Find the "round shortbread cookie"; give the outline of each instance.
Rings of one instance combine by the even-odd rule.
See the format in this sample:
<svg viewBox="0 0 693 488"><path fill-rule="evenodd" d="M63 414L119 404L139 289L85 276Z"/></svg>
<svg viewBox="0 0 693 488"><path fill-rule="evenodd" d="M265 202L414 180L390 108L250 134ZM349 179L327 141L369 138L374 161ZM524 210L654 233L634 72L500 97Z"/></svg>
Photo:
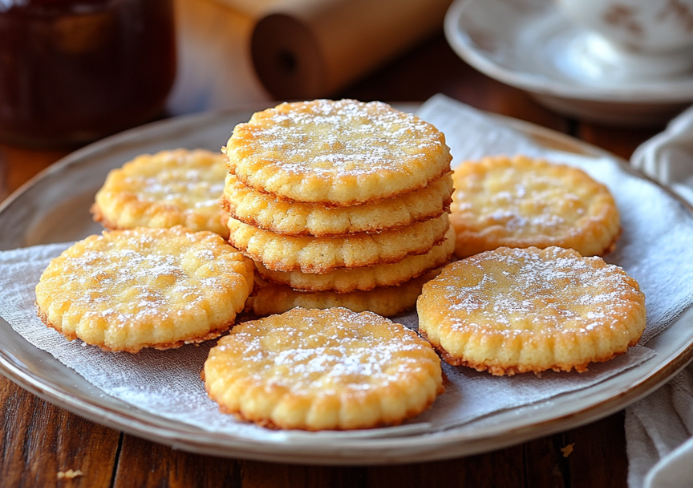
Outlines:
<svg viewBox="0 0 693 488"><path fill-rule="evenodd" d="M456 256L463 257L504 246L525 248L557 246L574 249L586 256L606 254L612 250L620 233L619 214L613 197L605 186L595 181L580 169L519 156L511 158L500 156L464 163L455 169L453 176L455 190L452 203L450 220L457 233Z"/></svg>
<svg viewBox="0 0 693 488"><path fill-rule="evenodd" d="M433 269L438 268L449 262L455 248L455 235L454 230L451 226L445 234L445 240L425 254L408 256L401 261L396 263L378 265L367 267L340 269L322 274L311 274L298 271L286 272L268 270L261 262L256 262L258 273L266 280L274 283L286 285L297 291L333 291L339 293L348 293L354 291L368 291L378 287L396 286L419 276Z"/></svg>
<svg viewBox="0 0 693 488"><path fill-rule="evenodd" d="M228 225L230 230L229 241L236 247L253 260L262 262L266 268L278 271L293 271L298 270L308 273L326 273L339 268L349 268L399 262L408 255L423 254L442 241L449 226L448 214L436 218L417 223L407 227L377 234L356 234L339 237L323 237L287 236L271 233L229 218Z"/></svg>
<svg viewBox="0 0 693 488"><path fill-rule="evenodd" d="M413 115L400 112L381 102L364 103L353 100L316 100L309 102L284 103L253 115L249 122L237 125L225 148L230 172L247 186L279 197L301 202L314 202L342 206L370 202L421 188L448 172L451 157L443 134L430 124Z"/></svg>
<svg viewBox="0 0 693 488"><path fill-rule="evenodd" d="M391 316L410 309L414 307L424 284L438 275L439 269L397 286L375 288L368 291L355 291L347 293L338 293L326 291L320 292L308 292L296 291L285 285L279 285L266 283L261 280L257 280L260 285L255 296L249 298L247 307L259 316L264 316L282 313L297 307L309 309L326 309L336 307L342 307L357 312L370 311L383 316Z"/></svg>
<svg viewBox="0 0 693 488"><path fill-rule="evenodd" d="M645 298L637 282L617 266L607 264L599 257L584 258L574 250L551 247L544 250L535 248L519 249L501 248L476 255L446 266L439 277L427 283L417 303L420 333L424 334L450 364L467 366L499 375L550 370L585 372L588 363L606 361L624 352L638 341L645 327Z"/></svg>
<svg viewBox="0 0 693 488"><path fill-rule="evenodd" d="M77 338L106 350L136 352L145 347L165 349L217 337L232 325L237 314L243 309L254 284L254 264L217 235L210 232L192 232L180 226L169 229L140 228L132 230L104 232L101 236L91 236L74 244L51 262L42 275L36 289L36 300L39 318L71 340Z"/></svg>
<svg viewBox="0 0 693 488"><path fill-rule="evenodd" d="M386 230L407 226L417 222L440 216L449 210L453 188L451 172L434 181L424 188L377 202L345 207L327 207L322 204L292 202L278 199L269 194L255 191L237 180L231 173L227 176L222 203L224 207L234 219L253 226L279 234L292 235L310 235L318 237L335 236L357 233L376 233Z"/></svg>
<svg viewBox="0 0 693 488"><path fill-rule="evenodd" d="M150 155L140 155L120 168L110 171L103 187L98 192L92 210L95 219L110 229L129 229L139 227L166 228L182 225L194 231L209 230L227 238L228 230L219 207L219 197L223 194L224 179L227 172L224 155L200 149L196 150L177 149Z"/></svg>
<svg viewBox="0 0 693 488"><path fill-rule="evenodd" d="M295 309L284 314L239 324L212 349L204 366L205 387L210 397L218 403L221 411L264 426L284 429L329 430L361 429L397 424L424 411L443 390L440 360L428 343L403 326L369 312L359 314L340 308L327 310Z"/></svg>

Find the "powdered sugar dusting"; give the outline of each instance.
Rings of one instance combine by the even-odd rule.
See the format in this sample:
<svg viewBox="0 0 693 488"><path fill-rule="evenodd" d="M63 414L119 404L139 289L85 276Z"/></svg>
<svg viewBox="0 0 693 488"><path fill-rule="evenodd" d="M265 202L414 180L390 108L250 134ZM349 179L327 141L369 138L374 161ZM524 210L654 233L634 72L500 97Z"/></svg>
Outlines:
<svg viewBox="0 0 693 488"><path fill-rule="evenodd" d="M129 176L125 180L129 187L136 191L141 201L168 203L182 208L199 209L212 208L216 210L219 197L223 194L225 171L225 165L220 162L217 168L206 167L198 168L167 168L152 176Z"/></svg>
<svg viewBox="0 0 693 488"><path fill-rule="evenodd" d="M196 272L203 266L213 266L217 259L224 259L199 243L200 239L214 239L214 236L155 229L140 230L112 233L78 244L79 248L68 250L62 257L58 268L53 267L48 269L44 286L52 288L56 304L68 299L71 311L83 310L83 317L95 324L105 320L109 327L122 327L144 322L161 321L184 314L203 315L214 295L224 295L230 284L226 273L217 273L210 276L198 276Z"/></svg>
<svg viewBox="0 0 693 488"><path fill-rule="evenodd" d="M235 367L259 383L288 386L295 393L321 392L328 393L346 388L350 390L368 390L385 386L393 382L401 381L407 375L421 368L421 362L427 346L412 333L373 314L360 314L335 312L321 312L323 317L297 317L295 310L284 314L241 326L228 338L233 340L235 348L242 344L242 354L237 357ZM233 346L217 346L221 354Z"/></svg>
<svg viewBox="0 0 693 488"><path fill-rule="evenodd" d="M533 249L485 253L458 263L459 273L480 277L476 283L459 283L450 272L443 277L439 287L450 304L457 325L491 327L513 333L528 329L576 329L589 330L597 327L621 322L639 294L631 279L618 267L604 264L600 258L584 258L573 252L557 248L550 248L544 251Z"/></svg>
<svg viewBox="0 0 693 488"><path fill-rule="evenodd" d="M184 309L195 309L203 298L196 285L187 280L187 275L182 269L176 256L151 254L143 255L126 249L113 251L107 256L93 252L83 257L70 258L65 267L84 270L78 281L89 293L76 298L75 302L86 302L82 305L93 309L88 314L94 316L100 316L119 326L129 322L142 320L146 316L155 316L167 313L166 305L172 300L178 301Z"/></svg>
<svg viewBox="0 0 693 488"><path fill-rule="evenodd" d="M452 209L461 225L476 230L492 227L497 235L527 236L570 236L582 231L581 227L602 218L610 199L606 190L590 180L587 175L573 168L549 164L543 161L518 156L511 160L503 157L486 159L476 162L467 162L457 170Z"/></svg>
<svg viewBox="0 0 693 488"><path fill-rule="evenodd" d="M403 169L411 159L422 158L432 151L438 150L444 145L438 133L430 125L414 116L393 110L388 105L378 102L365 104L351 100L336 101L320 100L305 105L303 110L284 110L282 105L270 111L271 117L266 124L256 119L251 120L253 136L257 145L253 150L258 156L271 161L281 153L281 170L289 174L338 175L376 174L384 170Z"/></svg>

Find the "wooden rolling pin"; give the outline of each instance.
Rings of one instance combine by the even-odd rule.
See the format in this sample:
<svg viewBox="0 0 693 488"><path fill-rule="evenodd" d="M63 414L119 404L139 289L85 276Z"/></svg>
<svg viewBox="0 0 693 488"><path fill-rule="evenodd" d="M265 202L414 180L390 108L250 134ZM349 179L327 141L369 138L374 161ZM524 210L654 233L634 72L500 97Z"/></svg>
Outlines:
<svg viewBox="0 0 693 488"><path fill-rule="evenodd" d="M256 72L267 90L278 99L310 99L328 96L409 47L441 26L451 0L283 0L269 4L269 9L256 24L252 34L251 45L252 58Z"/></svg>

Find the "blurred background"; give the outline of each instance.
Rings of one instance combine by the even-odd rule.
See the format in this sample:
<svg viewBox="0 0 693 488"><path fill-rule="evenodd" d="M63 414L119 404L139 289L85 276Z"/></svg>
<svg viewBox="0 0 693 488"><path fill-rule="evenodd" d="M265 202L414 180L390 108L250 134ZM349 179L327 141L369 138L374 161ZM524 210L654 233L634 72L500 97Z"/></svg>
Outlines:
<svg viewBox="0 0 693 488"><path fill-rule="evenodd" d="M11 146L46 149L73 148L151 120L199 112L265 106L272 101L349 97L365 100L422 101L439 92L481 109L520 118L576 135L590 132L591 124L614 127L642 127L659 129L693 99L693 82L689 64L677 74L675 62L664 67L660 51L643 62L569 16L570 0L456 0L256 0L0 0L0 139ZM605 11L614 32L642 29L647 20L639 19L636 8L622 10ZM674 12L665 19L675 27L683 13ZM615 152L628 156L634 145ZM636 132L638 141L653 131ZM611 0L600 1L607 9Z"/></svg>
<svg viewBox="0 0 693 488"><path fill-rule="evenodd" d="M421 103L438 92L496 116L520 119L600 147L628 160L638 146L665 128L666 123L693 101L693 76L690 69L693 16L693 0L355 0L0 0L0 201L71 151L107 136L152 121L208 111L262 109L281 101L322 97ZM0 418L3 452L20 454L4 457L0 476L20 480L23 486L55 486L55 468L67 458L106 466L100 486L394 486L447 485L454 479L457 486L520 486L625 487L628 466L622 411L592 424L478 456L431 463L373 467L315 467L225 459L188 454L100 426L43 401L0 376L0 405L8 414ZM672 52L647 54L649 47L637 44L656 25L664 32L688 32ZM607 32L623 32L626 47L599 35L597 27L586 27L567 13L576 5L579 12L595 11L603 6ZM644 6L656 4L664 9L643 20ZM682 152L690 174L693 141Z"/></svg>

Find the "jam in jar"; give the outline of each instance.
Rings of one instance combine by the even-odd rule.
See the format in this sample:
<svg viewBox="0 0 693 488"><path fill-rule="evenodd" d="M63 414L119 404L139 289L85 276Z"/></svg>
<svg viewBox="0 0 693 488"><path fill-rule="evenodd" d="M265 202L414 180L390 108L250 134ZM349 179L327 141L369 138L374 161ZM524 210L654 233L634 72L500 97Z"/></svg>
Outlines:
<svg viewBox="0 0 693 488"><path fill-rule="evenodd" d="M173 10L172 0L0 0L0 138L5 141L29 144L59 145L84 143L147 121L161 113L175 76L176 63Z"/></svg>

